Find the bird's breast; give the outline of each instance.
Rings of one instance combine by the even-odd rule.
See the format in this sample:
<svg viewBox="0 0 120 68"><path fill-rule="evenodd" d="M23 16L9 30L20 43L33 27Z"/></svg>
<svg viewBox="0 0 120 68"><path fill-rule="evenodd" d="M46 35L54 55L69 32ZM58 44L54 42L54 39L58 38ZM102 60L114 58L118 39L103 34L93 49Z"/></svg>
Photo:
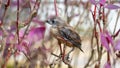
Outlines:
<svg viewBox="0 0 120 68"><path fill-rule="evenodd" d="M50 29L53 36L55 37L59 36L59 32L57 28L52 28Z"/></svg>

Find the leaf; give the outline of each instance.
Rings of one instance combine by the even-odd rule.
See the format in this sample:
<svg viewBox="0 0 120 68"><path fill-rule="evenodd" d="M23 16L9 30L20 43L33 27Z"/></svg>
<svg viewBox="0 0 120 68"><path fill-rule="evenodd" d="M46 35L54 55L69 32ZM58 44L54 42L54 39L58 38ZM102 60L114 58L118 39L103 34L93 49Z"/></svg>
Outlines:
<svg viewBox="0 0 120 68"><path fill-rule="evenodd" d="M120 7L120 6L115 5L111 4L108 4L104 6L105 8L112 9L119 9Z"/></svg>
<svg viewBox="0 0 120 68"><path fill-rule="evenodd" d="M19 37L23 37L24 34L24 30L20 30L19 33Z"/></svg>
<svg viewBox="0 0 120 68"><path fill-rule="evenodd" d="M102 33L100 33L101 43L106 49L108 52L110 50L108 42L104 34Z"/></svg>
<svg viewBox="0 0 120 68"><path fill-rule="evenodd" d="M104 5L106 1L107 0L100 0L99 3L100 4Z"/></svg>
<svg viewBox="0 0 120 68"><path fill-rule="evenodd" d="M107 62L104 66L104 68L111 68L110 62Z"/></svg>
<svg viewBox="0 0 120 68"><path fill-rule="evenodd" d="M115 46L115 50L120 50L120 39L118 40L117 41Z"/></svg>
<svg viewBox="0 0 120 68"><path fill-rule="evenodd" d="M94 0L89 0L91 3L95 5L99 3Z"/></svg>

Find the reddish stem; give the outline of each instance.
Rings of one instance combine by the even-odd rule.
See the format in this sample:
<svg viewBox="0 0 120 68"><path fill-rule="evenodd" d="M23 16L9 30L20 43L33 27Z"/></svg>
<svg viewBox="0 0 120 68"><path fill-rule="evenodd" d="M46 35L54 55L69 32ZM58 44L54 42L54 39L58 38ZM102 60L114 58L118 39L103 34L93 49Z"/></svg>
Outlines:
<svg viewBox="0 0 120 68"><path fill-rule="evenodd" d="M64 62L65 58L64 60L65 57L65 53L66 45L64 45L63 52L62 58Z"/></svg>
<svg viewBox="0 0 120 68"><path fill-rule="evenodd" d="M33 20L34 14L32 14L32 13L35 9L37 13L38 11L38 7L39 9L40 2L37 1L39 0L36 0L35 5L34 3L33 11L32 9L31 14L27 21L24 25L25 27L27 24L27 28L26 28L22 38L20 41L20 44L22 42L26 34L26 32L27 32L29 27L31 23L32 18ZM36 10L36 6L38 6L37 8Z"/></svg>
<svg viewBox="0 0 120 68"><path fill-rule="evenodd" d="M5 3L5 10L2 17L0 25L0 27L3 23L4 18L7 10L10 4L10 0L8 0L7 3L6 5Z"/></svg>
<svg viewBox="0 0 120 68"><path fill-rule="evenodd" d="M107 56L107 64L108 62L111 66L110 61L110 56L108 51Z"/></svg>
<svg viewBox="0 0 120 68"><path fill-rule="evenodd" d="M98 27L99 25L100 32L102 32L101 25L100 27L100 23L101 22L97 21Z"/></svg>
<svg viewBox="0 0 120 68"><path fill-rule="evenodd" d="M56 16L58 16L57 9L56 0L54 0L54 2L55 12Z"/></svg>
<svg viewBox="0 0 120 68"><path fill-rule="evenodd" d="M117 35L118 37L119 32L120 34L120 29L113 35L111 36L115 38Z"/></svg>
<svg viewBox="0 0 120 68"><path fill-rule="evenodd" d="M101 16L102 18L101 13L103 15L105 14L101 12L102 3L101 5L100 3L99 15L99 19L100 20L97 20L98 27L99 25L100 32L102 32L101 26L100 25L100 21L98 21L101 20Z"/></svg>
<svg viewBox="0 0 120 68"><path fill-rule="evenodd" d="M18 45L20 41L19 40L19 0L17 0L17 21L16 21L17 33L18 43Z"/></svg>
<svg viewBox="0 0 120 68"><path fill-rule="evenodd" d="M94 21L95 23L96 13L96 4L95 6L93 16Z"/></svg>
<svg viewBox="0 0 120 68"><path fill-rule="evenodd" d="M103 14L102 15L103 23L105 23L105 11L104 13L105 9L103 7Z"/></svg>
<svg viewBox="0 0 120 68"><path fill-rule="evenodd" d="M7 61L8 61L11 55L11 51L8 51L8 53L6 57L5 56L5 61L3 65L2 64L2 68L6 68Z"/></svg>
<svg viewBox="0 0 120 68"><path fill-rule="evenodd" d="M36 6L37 6L38 0L36 0L35 4L33 8L34 11Z"/></svg>

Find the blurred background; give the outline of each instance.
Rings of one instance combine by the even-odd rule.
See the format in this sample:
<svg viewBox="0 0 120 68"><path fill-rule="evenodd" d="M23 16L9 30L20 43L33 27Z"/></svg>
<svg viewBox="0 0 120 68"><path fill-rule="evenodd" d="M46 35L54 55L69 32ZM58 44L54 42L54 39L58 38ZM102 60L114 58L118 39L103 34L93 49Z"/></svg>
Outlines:
<svg viewBox="0 0 120 68"><path fill-rule="evenodd" d="M107 30L110 36L115 35L113 34L119 33L120 27L120 1L118 0L0 0L0 68L118 68L120 67L120 63L119 56L116 56L116 53L119 53L119 49L115 51L108 52L106 47L102 46L101 37L100 39L101 35L100 26L103 31ZM52 35L50 31L51 26L48 24L44 22L46 20L52 16L56 16L56 12L58 17L59 17L71 26L73 27L76 32L80 35L82 42L82 48L84 52L82 52L77 48L76 47L72 53L71 53L69 57L70 61L70 65L64 63L59 57L60 51L59 47L58 42ZM114 44L109 44L111 48L115 48L110 45L116 45L120 38L120 35L118 34L115 39L113 39ZM65 52L66 50L66 55L71 49L70 47L66 47ZM109 57L110 63L109 65L108 62L108 53L110 53ZM99 25L95 25L96 21L99 21ZM113 4L117 6L117 7L114 6L110 7L112 6L108 4ZM105 18L100 18L103 14ZM94 34L94 29L96 29L96 31ZM62 47L64 48L64 46L62 43Z"/></svg>

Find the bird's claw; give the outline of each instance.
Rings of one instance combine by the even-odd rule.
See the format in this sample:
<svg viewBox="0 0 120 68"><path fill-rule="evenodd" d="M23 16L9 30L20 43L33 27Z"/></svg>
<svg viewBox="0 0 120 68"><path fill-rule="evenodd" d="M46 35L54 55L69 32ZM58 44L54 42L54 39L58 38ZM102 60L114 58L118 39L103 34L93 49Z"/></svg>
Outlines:
<svg viewBox="0 0 120 68"><path fill-rule="evenodd" d="M71 60L68 54L67 56L66 54L65 59L67 62L71 62Z"/></svg>

